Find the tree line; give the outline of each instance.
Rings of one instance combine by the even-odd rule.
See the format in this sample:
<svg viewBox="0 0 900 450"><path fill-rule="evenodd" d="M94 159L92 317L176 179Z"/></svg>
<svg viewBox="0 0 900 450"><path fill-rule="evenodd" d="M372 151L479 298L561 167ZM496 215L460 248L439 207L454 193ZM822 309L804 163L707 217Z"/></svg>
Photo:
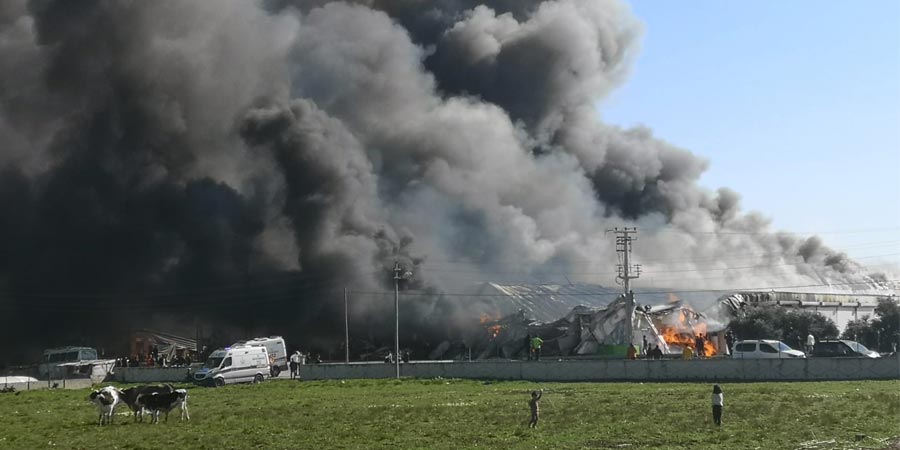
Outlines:
<svg viewBox="0 0 900 450"><path fill-rule="evenodd" d="M808 334L812 334L817 340L841 338L857 341L869 348L881 352L895 352L900 345L900 304L890 299L880 299L874 317L865 316L860 319L850 321L841 335L833 320L813 311L780 307L772 305L748 306L742 309L736 318L729 323L729 327L739 339L778 339L795 348L802 349Z"/></svg>

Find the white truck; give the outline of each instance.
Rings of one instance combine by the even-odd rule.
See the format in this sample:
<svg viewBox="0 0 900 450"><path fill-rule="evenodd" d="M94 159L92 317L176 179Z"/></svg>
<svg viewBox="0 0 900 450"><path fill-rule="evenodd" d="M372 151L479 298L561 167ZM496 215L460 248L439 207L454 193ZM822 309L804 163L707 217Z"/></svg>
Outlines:
<svg viewBox="0 0 900 450"><path fill-rule="evenodd" d="M288 370L288 356L285 341L281 336L271 336L269 337L259 337L246 341L236 342L233 347L241 345L254 346L261 346L267 349L270 361L270 375L277 378L280 372Z"/></svg>
<svg viewBox="0 0 900 450"><path fill-rule="evenodd" d="M44 350L41 361L38 367L39 376L44 377L61 378L65 375L65 369L60 365L68 363L73 363L86 362L98 360L98 353L96 349L88 347L69 346L60 348L50 349Z"/></svg>
<svg viewBox="0 0 900 450"><path fill-rule="evenodd" d="M269 358L267 348L262 346L239 345L241 346L229 347L213 351L202 367L192 375L195 383L205 384L215 386L221 386L228 384L247 382L259 383L265 380L269 375Z"/></svg>

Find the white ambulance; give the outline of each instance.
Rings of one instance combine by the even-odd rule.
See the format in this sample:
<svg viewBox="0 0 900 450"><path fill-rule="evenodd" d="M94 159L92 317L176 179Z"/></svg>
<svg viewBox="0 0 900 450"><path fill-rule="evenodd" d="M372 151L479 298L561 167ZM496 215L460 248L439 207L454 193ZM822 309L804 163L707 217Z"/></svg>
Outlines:
<svg viewBox="0 0 900 450"><path fill-rule="evenodd" d="M236 342L233 347L242 345L255 346L262 346L267 349L270 360L270 375L277 378L280 372L288 370L288 358L285 341L281 336L271 336L269 337L259 337L246 341Z"/></svg>
<svg viewBox="0 0 900 450"><path fill-rule="evenodd" d="M242 345L213 351L202 367L192 375L195 383L205 384L215 386L221 386L228 384L248 382L259 383L269 377L269 359L266 347Z"/></svg>

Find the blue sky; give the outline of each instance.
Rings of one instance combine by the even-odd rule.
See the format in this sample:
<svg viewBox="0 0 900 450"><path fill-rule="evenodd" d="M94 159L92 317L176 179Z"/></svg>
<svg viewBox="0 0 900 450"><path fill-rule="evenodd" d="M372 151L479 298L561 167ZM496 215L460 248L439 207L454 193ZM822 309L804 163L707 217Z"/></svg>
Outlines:
<svg viewBox="0 0 900 450"><path fill-rule="evenodd" d="M774 229L796 232L818 231L828 244L858 257L900 253L900 0L832 1L791 0L729 1L698 0L676 1L631 1L634 13L645 25L644 38L629 81L597 106L604 121L626 126L644 124L653 129L656 136L711 160L701 184L711 189L727 186L742 194L744 208L759 211L773 220ZM900 261L898 255L859 262Z"/></svg>

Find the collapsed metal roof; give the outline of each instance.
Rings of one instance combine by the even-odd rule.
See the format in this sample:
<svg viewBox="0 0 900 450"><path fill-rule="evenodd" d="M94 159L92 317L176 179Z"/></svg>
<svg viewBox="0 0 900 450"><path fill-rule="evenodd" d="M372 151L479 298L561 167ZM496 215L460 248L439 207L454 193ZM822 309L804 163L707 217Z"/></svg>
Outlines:
<svg viewBox="0 0 900 450"><path fill-rule="evenodd" d="M148 340L155 345L159 346L162 353L163 346L168 349L169 347L176 348L183 348L192 351L197 351L197 343L195 339L149 329L142 329L135 332L135 336L138 336Z"/></svg>
<svg viewBox="0 0 900 450"><path fill-rule="evenodd" d="M622 294L621 288L580 283L564 284L508 284L489 282L479 286L476 290L481 302L490 305L494 310L494 317L500 317L522 311L529 317L541 322L551 322L569 314L572 309L581 305L591 307L606 307ZM690 293L685 295L669 293L667 289L635 289L635 301L641 305L662 305L679 299L700 311L714 305L716 300L721 295L714 292L704 292Z"/></svg>
<svg viewBox="0 0 900 450"><path fill-rule="evenodd" d="M522 311L529 317L541 322L552 322L566 315L574 308L580 305L599 307L605 307L621 294L621 289L613 289L597 285L581 284L558 285L552 284L538 284L534 285L514 284L484 283L478 291L478 296L486 296L485 301L490 303L497 309L497 313L503 316Z"/></svg>

